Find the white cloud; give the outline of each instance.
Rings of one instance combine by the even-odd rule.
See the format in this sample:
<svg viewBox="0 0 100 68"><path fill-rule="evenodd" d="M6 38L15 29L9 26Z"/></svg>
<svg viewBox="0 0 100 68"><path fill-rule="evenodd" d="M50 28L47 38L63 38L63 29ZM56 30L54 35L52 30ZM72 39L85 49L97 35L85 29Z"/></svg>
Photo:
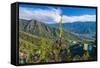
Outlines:
<svg viewBox="0 0 100 68"><path fill-rule="evenodd" d="M61 10L59 9L53 9L55 8L47 9L36 9L24 8L20 8L19 11L19 18L22 19L28 19L26 20L34 19L45 22L59 22L60 14L61 14Z"/></svg>
<svg viewBox="0 0 100 68"><path fill-rule="evenodd" d="M60 19L60 16L62 12L61 9L50 8L46 9L42 9L38 8L39 9L28 8L20 7L19 10L19 18L22 19L28 19L26 20L34 19L47 23L47 22L50 23L58 23ZM63 15L62 18L63 23L65 23L69 22L70 23L79 21L83 22L88 21L96 21L96 16L94 15L87 15L75 16L71 16Z"/></svg>
<svg viewBox="0 0 100 68"><path fill-rule="evenodd" d="M70 23L75 22L79 22L92 21L96 21L96 16L94 15L87 15L75 16L67 16L65 15L61 18L63 19L63 23L70 22Z"/></svg>

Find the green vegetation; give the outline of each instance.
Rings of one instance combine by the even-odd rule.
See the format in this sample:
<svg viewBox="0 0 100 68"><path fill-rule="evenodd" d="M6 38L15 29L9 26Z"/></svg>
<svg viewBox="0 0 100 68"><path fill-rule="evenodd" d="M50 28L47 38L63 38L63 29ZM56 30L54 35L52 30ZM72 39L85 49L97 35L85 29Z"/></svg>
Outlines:
<svg viewBox="0 0 100 68"><path fill-rule="evenodd" d="M70 61L86 60L93 59L95 58L93 57L91 57L88 51L84 51L83 49L84 43L89 44L90 42L91 41L84 40L77 36L72 33L63 31L62 33L62 37L60 41L59 36L59 29L54 28L49 26L46 24L42 23L38 21L30 20L31 21L23 20L19 20L19 48L19 62L20 64L31 63L38 63L53 62ZM92 54L96 51L92 51L94 52L90 54L94 56L96 55ZM80 46L81 45L83 46Z"/></svg>
<svg viewBox="0 0 100 68"><path fill-rule="evenodd" d="M31 58L29 58L29 55L30 53L33 53L33 54L36 52L39 54L39 58L37 62L40 62L40 61L46 61L46 59L45 59L47 54L48 54L48 52L51 52L52 51L52 43L54 43L50 39L42 38L42 37L39 37L34 35L31 35L31 34L24 32L21 31L19 32L19 36L20 38L19 38L19 46L20 48L19 49L20 51L19 51L19 54L20 54L20 52L22 52L22 49L25 53L27 55L27 59L26 58L27 62L26 63L31 63L32 62L32 59ZM48 56L48 58L50 57ZM29 60L31 60L29 61ZM19 55L20 56L20 55ZM31 62L30 61L31 61ZM34 63L35 63L35 62Z"/></svg>

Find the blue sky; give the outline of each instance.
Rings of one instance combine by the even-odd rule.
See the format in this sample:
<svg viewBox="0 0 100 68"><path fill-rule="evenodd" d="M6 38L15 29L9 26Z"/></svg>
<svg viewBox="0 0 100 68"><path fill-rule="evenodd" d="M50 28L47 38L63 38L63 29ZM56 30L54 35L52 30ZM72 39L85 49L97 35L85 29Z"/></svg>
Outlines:
<svg viewBox="0 0 100 68"><path fill-rule="evenodd" d="M83 22L86 21L96 21L96 9L94 8L84 8L80 7L82 8L78 7L68 7L70 6L66 7L64 7L60 6L62 7L58 6L49 6L35 5L31 5L27 4L29 5L24 4L20 4L19 7L19 17L23 19L28 19L28 20L32 19L36 19L40 21L42 21L46 23L58 23L60 19L61 14L62 16L63 23L71 22L72 24L72 22L83 21Z"/></svg>

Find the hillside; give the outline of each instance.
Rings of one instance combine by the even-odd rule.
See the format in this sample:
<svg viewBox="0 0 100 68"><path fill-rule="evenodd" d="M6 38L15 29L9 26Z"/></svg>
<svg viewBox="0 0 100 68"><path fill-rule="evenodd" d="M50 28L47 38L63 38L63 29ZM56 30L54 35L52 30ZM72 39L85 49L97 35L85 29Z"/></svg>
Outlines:
<svg viewBox="0 0 100 68"><path fill-rule="evenodd" d="M28 33L36 35L42 37L54 39L58 39L59 37L59 29L58 28L50 27L49 25L42 22L40 22L36 20L31 20L29 21L20 19L19 22L19 27L20 31L28 32ZM71 40L79 40L81 39L77 36L69 32L65 32L64 30L63 34L63 38Z"/></svg>
<svg viewBox="0 0 100 68"><path fill-rule="evenodd" d="M47 61L49 58L50 60L50 58L45 55L48 55L52 50L51 51L53 43L52 40L41 37L36 36L25 32L20 31L19 34L19 38L20 36L19 41L19 56L21 56L21 52L23 52L24 50L24 52L28 57L26 59L27 64L28 63L32 63L32 58L30 58L30 53L33 53L38 52L38 54L40 54L39 58L35 61L37 62L34 61L35 62L33 63L40 62L42 60ZM47 57L48 59L44 59ZM20 61L19 63L21 63ZM49 56L50 56L50 55L49 54ZM51 60L52 60L53 59L51 59ZM37 60L38 60L39 61L37 61Z"/></svg>

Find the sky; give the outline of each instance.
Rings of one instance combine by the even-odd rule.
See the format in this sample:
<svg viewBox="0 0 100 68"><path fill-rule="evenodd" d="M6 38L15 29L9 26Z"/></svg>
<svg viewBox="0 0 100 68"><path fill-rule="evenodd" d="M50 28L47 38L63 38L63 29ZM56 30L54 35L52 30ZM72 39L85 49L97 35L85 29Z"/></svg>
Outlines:
<svg viewBox="0 0 100 68"><path fill-rule="evenodd" d="M62 15L62 23L68 23L81 22L85 22L89 21L92 22L90 21L95 22L96 20L96 9L94 8L89 8L77 7L65 6L67 7L63 6L54 6L40 5L35 5L23 4L19 4L19 17L20 19L33 20L31 19L36 20L37 20L42 22L50 24L55 23L59 23L61 17Z"/></svg>

